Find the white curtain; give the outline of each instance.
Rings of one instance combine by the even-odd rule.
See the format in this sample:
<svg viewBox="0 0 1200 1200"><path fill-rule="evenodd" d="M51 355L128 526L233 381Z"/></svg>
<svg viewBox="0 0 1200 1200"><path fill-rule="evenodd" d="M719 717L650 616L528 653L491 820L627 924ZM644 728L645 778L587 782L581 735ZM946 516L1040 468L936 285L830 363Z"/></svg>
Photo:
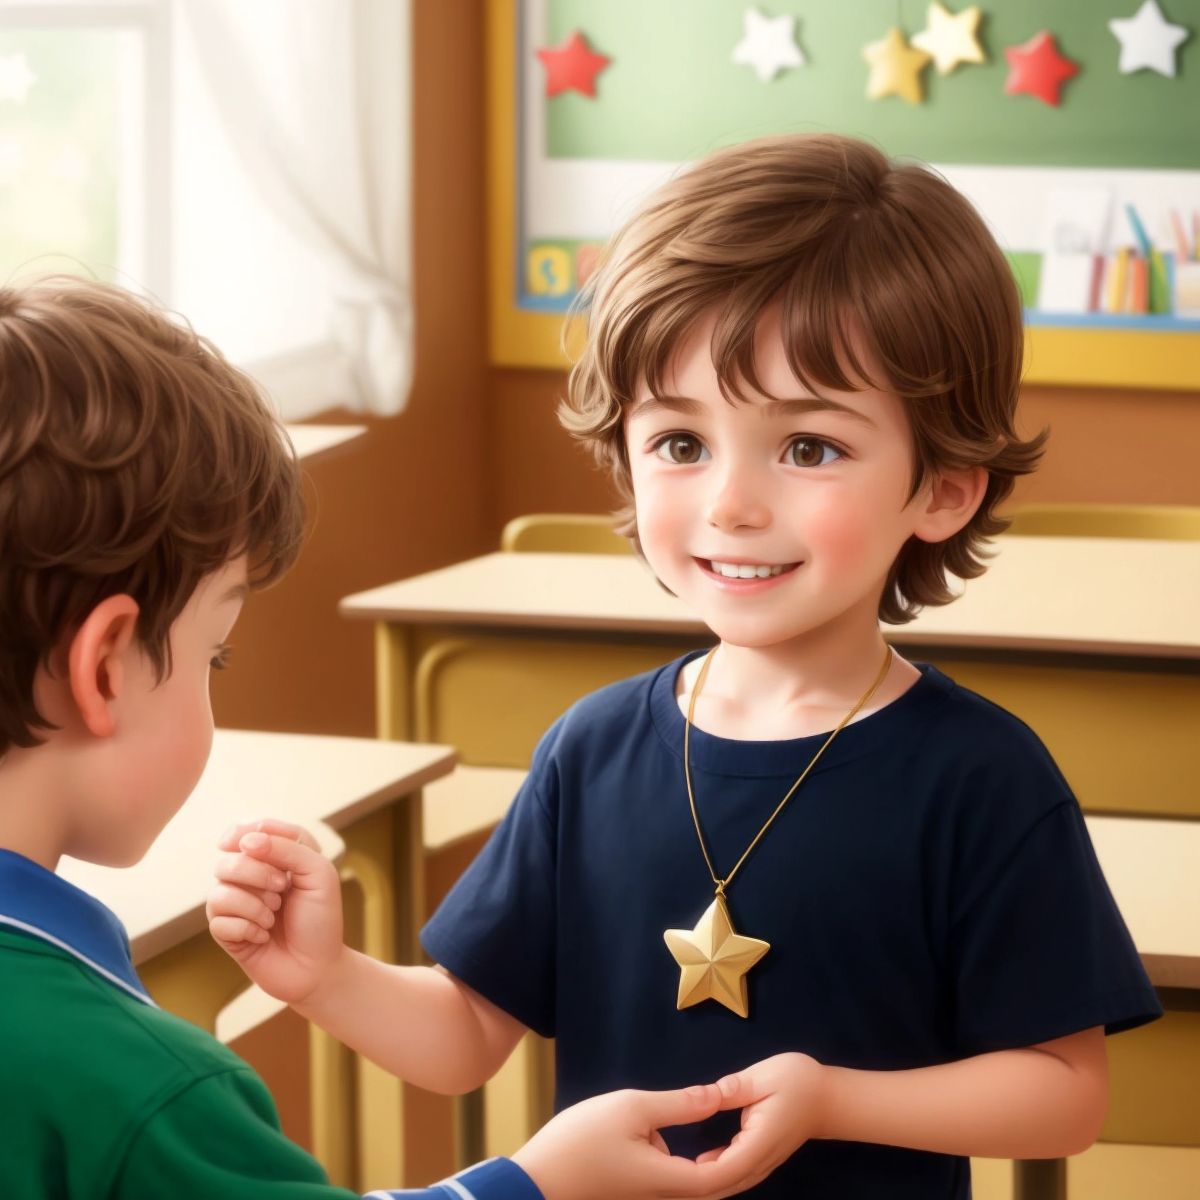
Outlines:
<svg viewBox="0 0 1200 1200"><path fill-rule="evenodd" d="M411 283L411 0L181 0L184 27L230 142L242 166L269 209L307 245L319 251L336 268L337 292L331 338L339 348L344 384L336 389L361 411L390 416L401 411L407 402L413 371L413 325Z"/></svg>

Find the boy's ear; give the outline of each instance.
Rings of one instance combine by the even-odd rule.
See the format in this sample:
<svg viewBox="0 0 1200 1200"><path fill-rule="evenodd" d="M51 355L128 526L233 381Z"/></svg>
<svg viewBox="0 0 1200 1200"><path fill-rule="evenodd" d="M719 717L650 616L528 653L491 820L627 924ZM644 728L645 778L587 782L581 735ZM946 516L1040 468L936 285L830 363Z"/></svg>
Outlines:
<svg viewBox="0 0 1200 1200"><path fill-rule="evenodd" d="M68 670L70 691L83 723L90 733L99 737L111 736L116 727L110 704L121 692L123 685L123 657L134 639L139 606L130 595L121 594L105 599L92 610L72 638L68 652Z"/></svg>
<svg viewBox="0 0 1200 1200"><path fill-rule="evenodd" d="M921 540L933 543L943 541L960 531L971 519L983 501L988 481L988 472L982 465L968 468L942 471L933 477L924 506L914 533Z"/></svg>

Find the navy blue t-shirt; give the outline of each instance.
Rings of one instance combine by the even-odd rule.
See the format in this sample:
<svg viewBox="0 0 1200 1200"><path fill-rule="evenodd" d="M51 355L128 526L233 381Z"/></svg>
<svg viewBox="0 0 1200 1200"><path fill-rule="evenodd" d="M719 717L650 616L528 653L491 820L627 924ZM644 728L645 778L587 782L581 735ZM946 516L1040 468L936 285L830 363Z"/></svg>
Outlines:
<svg viewBox="0 0 1200 1200"><path fill-rule="evenodd" d="M540 1035L556 1037L557 1106L621 1087L660 1089L707 1082L782 1051L802 1051L829 1065L876 1070L916 1068L1036 1043L1102 1024L1111 1033L1153 1020L1162 1010L1100 871L1077 802L1044 746L1022 722L928 666L904 696L843 730L739 872L726 897L737 932L770 942L771 950L748 974L750 1016L746 1020L712 1001L677 1011L679 970L662 937L667 928L691 928L712 900L713 888L695 836L682 771L683 716L674 695L677 674L689 655L651 673L609 686L575 704L545 735L509 814L421 933L433 959ZM822 735L782 741L734 741L692 730L691 757L698 812L719 875L726 874L824 740ZM750 1194L764 1198L928 1200L969 1197L969 1164L965 1158L863 1143L813 1140ZM666 1135L673 1152L691 1156L730 1139L737 1114L720 1114L711 1121Z"/></svg>

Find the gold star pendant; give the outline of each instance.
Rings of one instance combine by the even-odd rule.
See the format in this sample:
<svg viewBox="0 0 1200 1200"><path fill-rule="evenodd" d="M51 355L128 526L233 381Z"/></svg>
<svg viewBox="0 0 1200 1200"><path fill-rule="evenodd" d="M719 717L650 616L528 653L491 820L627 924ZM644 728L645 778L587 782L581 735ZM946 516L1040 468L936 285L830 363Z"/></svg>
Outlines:
<svg viewBox="0 0 1200 1200"><path fill-rule="evenodd" d="M709 999L715 1000L743 1018L748 1016L746 974L771 948L766 941L738 935L733 929L723 895L718 894L692 930L666 930L664 939L681 972L676 1008L681 1010Z"/></svg>

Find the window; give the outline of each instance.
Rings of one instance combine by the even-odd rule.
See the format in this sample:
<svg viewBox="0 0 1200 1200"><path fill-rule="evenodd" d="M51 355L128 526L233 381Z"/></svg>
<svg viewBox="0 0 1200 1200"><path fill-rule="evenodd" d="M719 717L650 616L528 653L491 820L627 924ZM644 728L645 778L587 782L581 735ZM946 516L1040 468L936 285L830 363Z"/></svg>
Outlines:
<svg viewBox="0 0 1200 1200"><path fill-rule="evenodd" d="M0 0L0 281L65 268L147 291L177 311L266 384L283 416L294 420L340 404L393 413L403 407L411 374L408 176L408 4L400 0L304 0Z"/></svg>
<svg viewBox="0 0 1200 1200"><path fill-rule="evenodd" d="M169 121L157 119L166 99L167 75L159 65L164 61L164 9L156 0L139 3L0 3L0 279L66 269L167 293L169 287L166 189Z"/></svg>

